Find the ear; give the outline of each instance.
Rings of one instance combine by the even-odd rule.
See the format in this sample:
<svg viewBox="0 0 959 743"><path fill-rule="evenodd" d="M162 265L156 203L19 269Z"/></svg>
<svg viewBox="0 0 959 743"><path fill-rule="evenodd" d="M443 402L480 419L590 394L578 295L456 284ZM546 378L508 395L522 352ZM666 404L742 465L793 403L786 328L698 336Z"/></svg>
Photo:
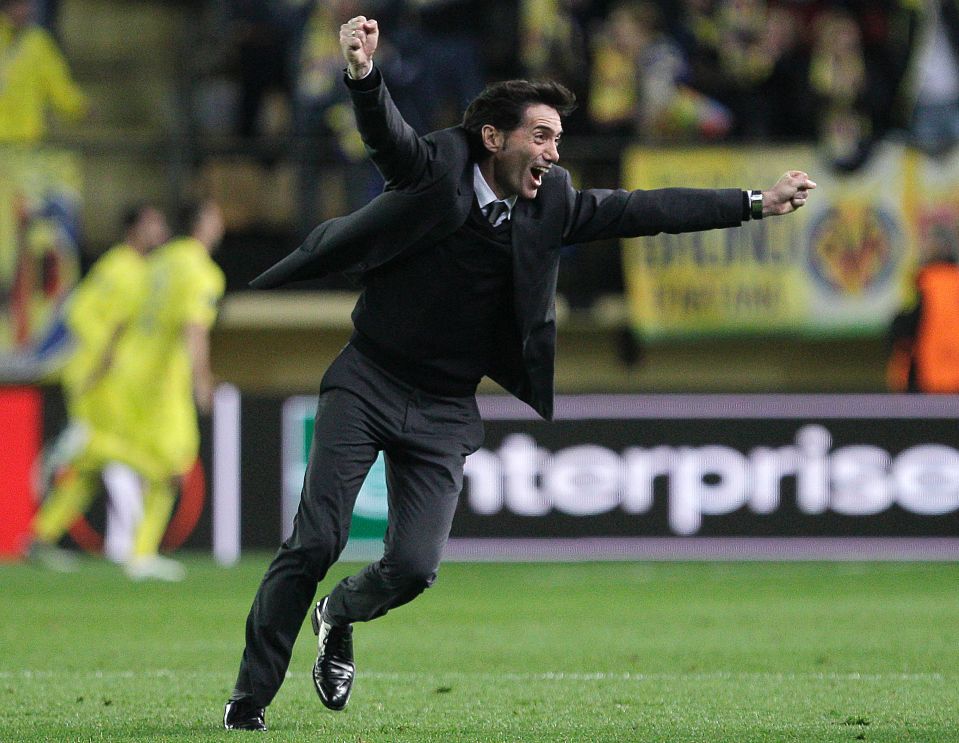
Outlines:
<svg viewBox="0 0 959 743"><path fill-rule="evenodd" d="M485 149L491 153L498 152L502 147L504 138L502 132L492 125L487 124L482 126L481 135Z"/></svg>

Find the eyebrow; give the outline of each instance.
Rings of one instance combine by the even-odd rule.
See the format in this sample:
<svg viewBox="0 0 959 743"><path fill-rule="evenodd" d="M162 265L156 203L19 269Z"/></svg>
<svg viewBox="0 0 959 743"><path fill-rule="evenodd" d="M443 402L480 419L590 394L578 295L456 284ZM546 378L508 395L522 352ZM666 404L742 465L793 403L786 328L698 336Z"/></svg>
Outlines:
<svg viewBox="0 0 959 743"><path fill-rule="evenodd" d="M564 131L560 130L558 132L548 125L542 124L534 125L533 132L540 130L546 133L551 134L557 137L561 137Z"/></svg>

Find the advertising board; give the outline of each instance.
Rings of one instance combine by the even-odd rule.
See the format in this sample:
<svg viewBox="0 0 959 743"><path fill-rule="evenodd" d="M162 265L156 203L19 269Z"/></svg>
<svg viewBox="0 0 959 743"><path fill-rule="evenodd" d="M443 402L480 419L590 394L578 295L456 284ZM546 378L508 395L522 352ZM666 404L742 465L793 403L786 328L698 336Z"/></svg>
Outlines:
<svg viewBox="0 0 959 743"><path fill-rule="evenodd" d="M504 395L478 398L487 433L483 447L466 459L464 483L448 549L449 556L467 559L798 558L959 559L959 396L903 395L576 395L557 397L555 422L543 422L528 407ZM179 503L175 544L207 549L228 565L247 549L275 549L291 532L312 439L316 396L277 397L246 395L226 386L218 389L212 421L204 421L202 462L207 478L194 486L204 489ZM387 517L385 462L381 455L364 481L354 512L348 556L366 560L380 553ZM88 519L95 531L103 524L95 511ZM47 431L57 431L46 411Z"/></svg>
<svg viewBox="0 0 959 743"><path fill-rule="evenodd" d="M486 425L486 443L466 460L464 486L452 534L452 551L471 541L469 550L507 546L503 540L627 540L692 538L951 538L959 533L959 398L948 396L828 395L585 395L557 398L557 421L545 423L520 403L504 397L479 398ZM293 397L284 404L284 524L290 523L302 482L316 397ZM354 519L353 539L379 538L386 526L386 496L380 459L363 486Z"/></svg>

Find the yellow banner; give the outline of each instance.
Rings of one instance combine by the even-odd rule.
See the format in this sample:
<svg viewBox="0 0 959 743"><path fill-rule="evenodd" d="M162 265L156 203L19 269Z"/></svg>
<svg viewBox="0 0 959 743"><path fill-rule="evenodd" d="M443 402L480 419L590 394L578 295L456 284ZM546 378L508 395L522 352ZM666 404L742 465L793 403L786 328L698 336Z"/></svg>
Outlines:
<svg viewBox="0 0 959 743"><path fill-rule="evenodd" d="M676 186L715 188L768 188L788 169L804 169L818 185L805 208L792 215L749 222L738 228L624 240L624 270L632 322L635 329L648 338L730 333L808 332L879 333L902 302L912 259L914 237L907 225L904 195L906 154L901 147L881 147L867 165L854 175L837 175L808 147L659 150L636 147L628 153L624 163L625 187L646 189Z"/></svg>

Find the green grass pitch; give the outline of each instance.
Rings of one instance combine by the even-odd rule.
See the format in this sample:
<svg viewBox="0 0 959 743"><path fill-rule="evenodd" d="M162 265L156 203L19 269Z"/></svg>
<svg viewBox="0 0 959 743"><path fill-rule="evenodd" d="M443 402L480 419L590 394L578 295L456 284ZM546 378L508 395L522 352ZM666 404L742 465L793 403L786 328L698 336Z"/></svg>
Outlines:
<svg viewBox="0 0 959 743"><path fill-rule="evenodd" d="M245 614L270 556L255 554L231 570L217 567L204 556L187 557L190 578L182 584L130 584L114 566L88 559L76 575L56 575L28 565L0 565L0 741L213 741L254 739L344 743L598 741L661 741L669 743L867 741L948 743L959 738L959 564L756 563L445 564L436 586L410 605L355 630L358 678L348 710L334 714L321 706L312 688L313 635L304 625L287 680L267 714L267 736L222 731L221 716L241 652ZM354 568L338 565L320 590Z"/></svg>

